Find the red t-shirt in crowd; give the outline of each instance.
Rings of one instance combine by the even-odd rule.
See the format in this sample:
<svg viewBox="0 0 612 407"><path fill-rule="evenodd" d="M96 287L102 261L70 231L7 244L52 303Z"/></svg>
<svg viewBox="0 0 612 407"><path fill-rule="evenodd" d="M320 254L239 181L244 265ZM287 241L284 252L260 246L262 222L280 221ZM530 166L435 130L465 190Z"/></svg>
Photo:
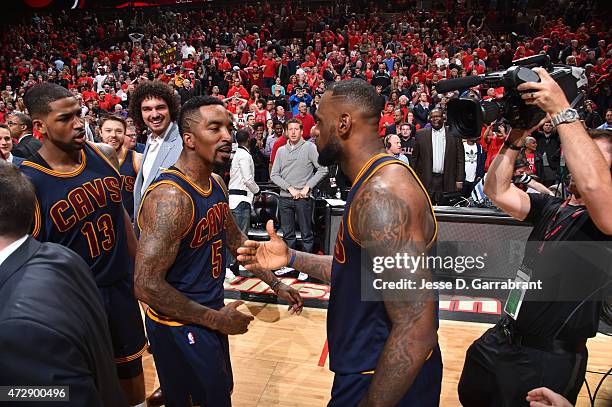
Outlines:
<svg viewBox="0 0 612 407"><path fill-rule="evenodd" d="M276 73L276 63L274 60L265 58L267 59L263 59L262 64L264 67L263 77L266 78L270 78L275 77Z"/></svg>
<svg viewBox="0 0 612 407"><path fill-rule="evenodd" d="M278 149L282 146L286 144L287 144L288 140L286 136L281 136L274 144L271 153L270 159L270 163L272 166Z"/></svg>
<svg viewBox="0 0 612 407"><path fill-rule="evenodd" d="M531 152L525 151L525 156L527 160L529 163L529 170L531 174L536 174L535 159L535 154Z"/></svg>
<svg viewBox="0 0 612 407"><path fill-rule="evenodd" d="M489 144L485 143L483 136L481 143L487 154L487 158L485 164L485 171L489 171L488 170L491 163L498 153L502 146L504 141L504 137L497 137L493 135L489 137Z"/></svg>
<svg viewBox="0 0 612 407"><path fill-rule="evenodd" d="M386 127L388 127L384 125L386 124L390 125L394 123L394 118L393 114L385 114L380 118L379 125L379 134L380 136L384 136L386 131Z"/></svg>
<svg viewBox="0 0 612 407"><path fill-rule="evenodd" d="M241 85L240 87L233 86L229 89L228 94L231 98L237 92L238 92L241 98L249 100L249 95L246 89Z"/></svg>
<svg viewBox="0 0 612 407"><path fill-rule="evenodd" d="M314 128L315 122L314 118L311 114L305 113L307 114L303 116L299 113L295 118L301 121L303 126L303 137L306 139L310 138L310 133L313 126Z"/></svg>

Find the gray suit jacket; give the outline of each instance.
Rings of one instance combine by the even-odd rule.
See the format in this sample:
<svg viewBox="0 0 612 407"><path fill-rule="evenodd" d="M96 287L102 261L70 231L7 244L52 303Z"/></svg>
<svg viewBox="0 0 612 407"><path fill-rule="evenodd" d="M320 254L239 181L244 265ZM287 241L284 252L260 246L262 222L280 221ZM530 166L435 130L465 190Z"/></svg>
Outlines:
<svg viewBox="0 0 612 407"><path fill-rule="evenodd" d="M182 151L182 139L180 136L177 123L172 122L168 130L165 138L161 145L148 178L144 181L142 172L149 148L151 143L147 142L143 156L142 163L135 182L134 193L134 219L135 227L137 224L137 217L142 198L141 192L144 184L145 191L149 187L152 182L159 176L162 170L170 167L176 163Z"/></svg>

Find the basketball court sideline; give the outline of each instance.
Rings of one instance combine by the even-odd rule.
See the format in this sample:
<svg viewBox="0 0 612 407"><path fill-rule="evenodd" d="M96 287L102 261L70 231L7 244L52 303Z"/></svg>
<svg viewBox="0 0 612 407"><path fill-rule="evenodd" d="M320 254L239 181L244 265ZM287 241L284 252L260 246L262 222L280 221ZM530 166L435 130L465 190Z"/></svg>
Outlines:
<svg viewBox="0 0 612 407"><path fill-rule="evenodd" d="M306 307L300 316L290 316L285 305L248 301L238 309L243 312L252 314L255 318L245 335L230 336L230 349L234 378L233 407L324 407L329 401L333 375L329 370L326 346L326 309ZM457 394L457 384L460 377L466 351L470 344L492 325L485 323L442 319L440 323L439 338L444 364L443 384L440 406L448 407L460 406ZM612 338L599 334L588 341L589 361L587 369L593 372L606 372L612 365ZM159 386L152 355L148 353L142 356L145 373L146 394L149 394ZM598 391L596 407L612 406L612 379L608 378ZM587 372L586 378L593 392L603 376L599 374ZM590 406L587 389L583 386L576 406L585 407Z"/></svg>

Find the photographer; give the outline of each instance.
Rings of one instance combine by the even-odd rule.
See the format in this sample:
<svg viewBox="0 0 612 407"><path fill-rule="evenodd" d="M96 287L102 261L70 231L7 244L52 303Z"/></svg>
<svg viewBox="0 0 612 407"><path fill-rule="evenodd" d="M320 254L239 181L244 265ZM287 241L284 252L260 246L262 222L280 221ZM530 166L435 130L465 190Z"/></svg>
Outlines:
<svg viewBox="0 0 612 407"><path fill-rule="evenodd" d="M463 406L526 406L525 397L532 388L546 386L574 403L584 380L587 362L586 340L596 335L602 304L598 299L609 287L609 252L602 241L610 242L612 232L612 220L606 207L612 198L612 133L604 131L594 131L589 135L579 120L577 112L570 108L563 92L545 70L535 69L542 82L521 84L518 88L527 104L536 105L550 115L557 128L572 177L570 198L565 200L542 194L529 194L510 184L515 161L530 131L512 130L486 176L485 192L497 206L515 218L533 223L534 227L526 245L524 257L517 278L523 276L524 281L542 281L542 290L519 291L520 300L506 302L504 317L469 347L459 386L459 397Z"/></svg>

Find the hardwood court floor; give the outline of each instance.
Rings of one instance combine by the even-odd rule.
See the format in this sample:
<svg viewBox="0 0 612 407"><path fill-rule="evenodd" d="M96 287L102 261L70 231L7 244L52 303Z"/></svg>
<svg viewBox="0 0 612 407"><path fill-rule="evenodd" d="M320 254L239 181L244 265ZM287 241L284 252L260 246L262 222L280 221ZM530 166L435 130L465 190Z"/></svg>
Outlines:
<svg viewBox="0 0 612 407"><path fill-rule="evenodd" d="M328 369L328 361L324 351L326 336L325 331L326 309L305 308L301 316L291 316L283 306L253 302L247 302L238 309L256 316L247 334L230 337L230 348L235 384L232 403L236 407L271 407L275 406L290 407L313 407L326 406L329 399L333 375ZM491 325L487 324L442 320L439 333L444 365L441 407L460 406L456 389L463 365L466 348ZM606 372L612 365L612 338L600 335L588 341L589 357L588 370ZM159 386L152 355L147 354L143 357L147 396ZM612 380L610 376L604 383L598 393L596 407L612 406ZM601 379L601 375L587 373L587 378L592 392ZM576 406L590 406L585 385Z"/></svg>

